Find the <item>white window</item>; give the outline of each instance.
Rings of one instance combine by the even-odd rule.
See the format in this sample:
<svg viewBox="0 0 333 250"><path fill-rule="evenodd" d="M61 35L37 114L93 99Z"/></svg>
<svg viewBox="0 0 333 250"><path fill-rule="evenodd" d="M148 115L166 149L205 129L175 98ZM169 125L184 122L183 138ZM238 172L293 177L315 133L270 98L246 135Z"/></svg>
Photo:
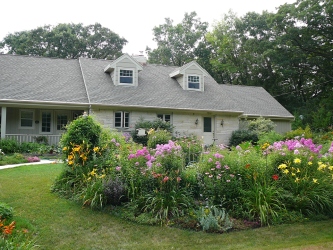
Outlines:
<svg viewBox="0 0 333 250"><path fill-rule="evenodd" d="M119 76L119 83L122 84L133 84L133 70L130 70L120 69Z"/></svg>
<svg viewBox="0 0 333 250"><path fill-rule="evenodd" d="M32 110L20 110L20 129L30 129L34 128L34 111Z"/></svg>
<svg viewBox="0 0 333 250"><path fill-rule="evenodd" d="M40 125L40 133L49 134L53 133L52 132L52 111L41 111L41 113L40 120L41 118Z"/></svg>
<svg viewBox="0 0 333 250"><path fill-rule="evenodd" d="M118 128L128 128L129 126L129 112L122 111L119 111L115 112L115 127Z"/></svg>
<svg viewBox="0 0 333 250"><path fill-rule="evenodd" d="M163 121L167 122L171 122L171 115L167 114L157 114L157 118L161 119Z"/></svg>
<svg viewBox="0 0 333 250"><path fill-rule="evenodd" d="M200 89L200 76L190 75L188 77L188 88L191 89Z"/></svg>
<svg viewBox="0 0 333 250"><path fill-rule="evenodd" d="M63 130L64 130L64 129L66 126L68 122L68 114L66 113L58 113L57 116L57 129L58 131Z"/></svg>

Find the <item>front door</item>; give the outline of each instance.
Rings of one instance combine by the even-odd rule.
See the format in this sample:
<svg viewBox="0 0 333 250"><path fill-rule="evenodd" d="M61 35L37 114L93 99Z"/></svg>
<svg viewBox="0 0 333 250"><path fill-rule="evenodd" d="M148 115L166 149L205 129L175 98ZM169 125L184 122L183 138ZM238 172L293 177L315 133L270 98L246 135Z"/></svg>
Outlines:
<svg viewBox="0 0 333 250"><path fill-rule="evenodd" d="M203 117L203 139L204 143L209 145L213 144L214 140L214 125L213 127L214 122L214 118L212 117Z"/></svg>

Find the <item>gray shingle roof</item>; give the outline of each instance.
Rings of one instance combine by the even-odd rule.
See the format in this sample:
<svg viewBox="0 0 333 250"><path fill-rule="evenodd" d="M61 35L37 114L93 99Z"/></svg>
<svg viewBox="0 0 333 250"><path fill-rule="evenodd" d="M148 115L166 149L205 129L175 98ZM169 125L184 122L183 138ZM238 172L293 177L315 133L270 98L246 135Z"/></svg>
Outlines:
<svg viewBox="0 0 333 250"><path fill-rule="evenodd" d="M183 90L175 79L170 78L169 74L177 69L177 67L154 65L143 66L143 70L139 74L138 87L115 86L109 74L104 72L105 67L110 64L110 60L84 59L76 60L56 59L35 57L4 55L0 55L0 99L34 100L47 101L58 101L82 103L88 103L88 100L83 80L82 73L84 78L91 104L137 107L151 107L155 108L223 111L243 111L246 115L254 115L284 117L293 117L290 113L267 92L261 87L226 85L217 84L211 76L205 77L205 92ZM80 64L82 69L81 73Z"/></svg>
<svg viewBox="0 0 333 250"><path fill-rule="evenodd" d="M63 102L82 103L87 103L88 101L78 60L72 60L41 57L18 56L10 55L0 55L0 99L22 100L31 101Z"/></svg>

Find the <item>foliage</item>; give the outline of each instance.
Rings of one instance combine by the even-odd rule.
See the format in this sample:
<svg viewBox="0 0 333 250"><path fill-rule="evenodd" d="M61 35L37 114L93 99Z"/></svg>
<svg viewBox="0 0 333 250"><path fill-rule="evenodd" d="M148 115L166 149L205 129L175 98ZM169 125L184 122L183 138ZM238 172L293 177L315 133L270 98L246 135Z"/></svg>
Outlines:
<svg viewBox="0 0 333 250"><path fill-rule="evenodd" d="M114 177L110 177L108 181L104 180L103 183L104 195L108 203L115 206L120 205L122 201L126 200L126 196L127 190L125 185L118 176Z"/></svg>
<svg viewBox="0 0 333 250"><path fill-rule="evenodd" d="M266 119L262 117L259 117L259 118L252 120L248 121L248 130L251 131L255 132L258 136L259 137L264 134L273 131L275 126L276 126L270 119Z"/></svg>
<svg viewBox="0 0 333 250"><path fill-rule="evenodd" d="M274 142L281 141L284 139L284 136L274 131L272 131L268 133L263 133L259 138L258 144L261 145L259 144L269 143L271 146Z"/></svg>
<svg viewBox="0 0 333 250"><path fill-rule="evenodd" d="M157 49L152 50L147 47L146 49L149 59L149 63L154 63L166 65L181 66L195 59L197 51L201 48L200 44L203 43L203 38L207 31L208 23L200 21L200 18L197 18L195 12L191 12L190 14L186 13L182 22L176 25L173 25L173 21L169 18L165 18L165 24L154 27L153 31L154 35L154 39L153 40L157 42Z"/></svg>
<svg viewBox="0 0 333 250"><path fill-rule="evenodd" d="M157 145L167 144L171 138L171 133L165 130L157 130L151 129L148 133L148 139L147 146L152 149L155 149Z"/></svg>
<svg viewBox="0 0 333 250"><path fill-rule="evenodd" d="M197 221L198 221L204 232L205 231L213 231L220 230L224 232L228 230L232 229L233 223L232 219L229 219L229 218L228 214L224 208L221 209L214 206L209 207L208 205L208 208L200 207L196 212Z"/></svg>
<svg viewBox="0 0 333 250"><path fill-rule="evenodd" d="M36 136L35 138L34 136L35 141L40 144L48 144L48 138L45 136Z"/></svg>
<svg viewBox="0 0 333 250"><path fill-rule="evenodd" d="M147 146L148 141L148 137L147 135L143 136L138 136L138 129L145 129L147 133L150 129L159 130L165 130L171 133L172 134L173 129L173 125L169 122L165 122L160 119L159 119L152 121L145 121L142 117L135 125L135 130L131 132L132 137L134 142L139 143L145 146Z"/></svg>
<svg viewBox="0 0 333 250"><path fill-rule="evenodd" d="M309 126L305 126L307 127L304 129L301 128L301 127L297 129L286 133L285 136L286 139L303 138L307 139L312 138L313 138L313 135Z"/></svg>
<svg viewBox="0 0 333 250"><path fill-rule="evenodd" d="M21 154L16 153L12 155L5 155L1 157L0 155L0 165L18 164L22 163L26 163L29 161Z"/></svg>
<svg viewBox="0 0 333 250"><path fill-rule="evenodd" d="M1 139L0 142L0 147L5 154L11 154L17 152L19 152L19 144L16 140L10 139Z"/></svg>
<svg viewBox="0 0 333 250"><path fill-rule="evenodd" d="M12 218L13 216L13 208L8 205L4 203L0 203L0 216L2 219L6 219L8 220Z"/></svg>
<svg viewBox="0 0 333 250"><path fill-rule="evenodd" d="M121 51L127 40L121 37L109 29L104 27L99 22L92 25L84 26L81 23L77 24L70 23L72 24L59 24L55 26L48 25L27 31L16 32L12 34L7 35L0 44L0 49L6 51L10 54L65 58L72 58L72 59L81 57L107 59L114 59L122 55Z"/></svg>
<svg viewBox="0 0 333 250"><path fill-rule="evenodd" d="M77 119L73 121L68 125L66 127L67 131L63 134L61 139L60 144L62 148L67 148L64 151L66 159L67 158L72 149L75 145L79 145L82 143L87 145L91 145L93 147L97 147L99 146L102 133L102 127L90 116L82 116ZM90 151L90 156L92 153Z"/></svg>
<svg viewBox="0 0 333 250"><path fill-rule="evenodd" d="M184 136L180 137L177 137L174 139L175 143L179 144L181 146L182 152L183 155L185 160L185 164L187 165L191 163L198 162L202 152L203 152L203 141L195 137L189 137Z"/></svg>
<svg viewBox="0 0 333 250"><path fill-rule="evenodd" d="M229 141L229 145L230 147L239 145L240 144L243 142L247 141L251 141L254 145L255 144L259 141L257 133L247 130L235 130L237 131L233 131L231 137Z"/></svg>

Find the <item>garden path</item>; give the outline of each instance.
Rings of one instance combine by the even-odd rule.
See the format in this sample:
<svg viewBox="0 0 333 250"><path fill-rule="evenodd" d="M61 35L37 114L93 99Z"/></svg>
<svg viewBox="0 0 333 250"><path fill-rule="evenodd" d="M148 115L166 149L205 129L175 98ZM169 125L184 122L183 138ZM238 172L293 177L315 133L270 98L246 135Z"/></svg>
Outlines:
<svg viewBox="0 0 333 250"><path fill-rule="evenodd" d="M24 163L18 164L6 165L0 166L0 170L3 169L12 168L20 166L30 165L43 164L49 164L58 162L60 161L56 159L50 160L46 160L42 159L41 161L40 159L40 162Z"/></svg>

